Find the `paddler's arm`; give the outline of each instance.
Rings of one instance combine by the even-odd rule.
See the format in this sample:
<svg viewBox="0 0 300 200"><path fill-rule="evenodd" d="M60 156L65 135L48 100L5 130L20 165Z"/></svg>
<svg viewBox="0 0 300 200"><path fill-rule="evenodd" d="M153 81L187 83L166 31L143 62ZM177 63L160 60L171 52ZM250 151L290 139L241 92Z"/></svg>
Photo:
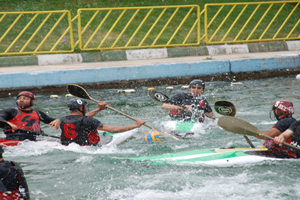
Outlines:
<svg viewBox="0 0 300 200"><path fill-rule="evenodd" d="M58 130L60 126L60 119L56 119L47 115L47 114L39 110L35 110L37 113L38 111L38 114L40 118L40 119L42 122L50 125L50 129L51 128L53 127L56 130Z"/></svg>
<svg viewBox="0 0 300 200"><path fill-rule="evenodd" d="M292 130L288 129L287 130L283 132L283 133L278 136L274 138L274 142L280 145L280 147L283 143L284 142L290 138L291 138L294 133Z"/></svg>
<svg viewBox="0 0 300 200"><path fill-rule="evenodd" d="M171 110L175 109L173 110L180 109L188 109L190 106L189 105L185 105L185 108L181 107L182 106L173 105L164 103L161 107L163 109Z"/></svg>
<svg viewBox="0 0 300 200"><path fill-rule="evenodd" d="M216 118L216 116L212 113L214 112L209 112L211 113L205 113L205 115L209 118L213 119L214 121Z"/></svg>
<svg viewBox="0 0 300 200"><path fill-rule="evenodd" d="M273 128L269 129L269 130L265 132L260 132L263 134L274 138L275 137L280 135L282 133L276 128ZM257 137L255 138L262 139L266 140L266 138L262 137Z"/></svg>
<svg viewBox="0 0 300 200"><path fill-rule="evenodd" d="M110 126L106 124L103 124L102 129L100 126L96 129L103 131L106 131L112 133L117 133L131 130L137 128L138 128L144 124L147 123L143 120L137 120L135 124L134 125L124 126Z"/></svg>
<svg viewBox="0 0 300 200"><path fill-rule="evenodd" d="M19 128L16 125L8 121L9 120L13 119L17 114L17 110L13 108L9 108L5 109L1 111L0 112L0 120L5 122L9 124L11 126L12 132L14 132Z"/></svg>
<svg viewBox="0 0 300 200"><path fill-rule="evenodd" d="M51 129L52 127L56 130L58 130L60 126L60 119L57 119L53 120L53 121L49 123Z"/></svg>
<svg viewBox="0 0 300 200"><path fill-rule="evenodd" d="M107 103L102 101L98 101L97 105L98 103L98 108L85 114L85 116L89 117L93 117L99 112L102 110L106 109L107 107L106 108Z"/></svg>

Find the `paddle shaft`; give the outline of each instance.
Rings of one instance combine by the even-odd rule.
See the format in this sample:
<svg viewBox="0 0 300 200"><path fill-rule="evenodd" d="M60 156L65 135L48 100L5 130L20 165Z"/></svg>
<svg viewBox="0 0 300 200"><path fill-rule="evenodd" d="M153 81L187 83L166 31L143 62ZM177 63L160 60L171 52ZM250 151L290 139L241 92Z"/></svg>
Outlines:
<svg viewBox="0 0 300 200"><path fill-rule="evenodd" d="M255 148L255 147L249 138L245 135L244 136L244 137L248 143L251 147L251 148Z"/></svg>
<svg viewBox="0 0 300 200"><path fill-rule="evenodd" d="M270 140L274 140L275 139L271 137L263 134L262 133L258 133L257 136L266 138L266 139ZM296 150L300 150L300 148L296 146L289 144L285 142L283 142L283 145L287 146L291 148L298 149Z"/></svg>
<svg viewBox="0 0 300 200"><path fill-rule="evenodd" d="M60 139L60 137L51 135L45 134L42 132L37 132L31 131L24 129L19 129L17 130L27 131L27 132L32 134L35 135L39 135L46 136L54 138Z"/></svg>
<svg viewBox="0 0 300 200"><path fill-rule="evenodd" d="M57 136L53 136L51 135L45 134L42 132L37 132L24 129L17 128L19 129L17 130L25 131L31 134L36 135L41 135L50 137L55 138L56 138L60 139L61 138ZM2 125L4 124L7 126L4 128L10 128L10 129L12 128L9 123L5 122L6 121L1 121ZM5 127L0 127L3 128Z"/></svg>
<svg viewBox="0 0 300 200"><path fill-rule="evenodd" d="M136 121L138 120L134 118L116 109L110 106L106 105L105 105L107 108L112 110L122 115L126 116L126 117L135 121ZM142 124L145 126L151 129L155 130L153 127L145 123L146 124ZM90 96L90 100L94 101L94 102L98 103L98 101L94 99L91 97Z"/></svg>

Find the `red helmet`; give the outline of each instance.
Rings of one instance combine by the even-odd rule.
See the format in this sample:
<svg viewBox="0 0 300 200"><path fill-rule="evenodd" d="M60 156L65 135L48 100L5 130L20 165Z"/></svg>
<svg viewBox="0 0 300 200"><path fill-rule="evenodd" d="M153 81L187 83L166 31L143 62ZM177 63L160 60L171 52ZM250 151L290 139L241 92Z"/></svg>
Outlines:
<svg viewBox="0 0 300 200"><path fill-rule="evenodd" d="M35 98L34 94L28 91L23 91L21 92L20 92L16 98L18 99L20 96L25 96L30 97L33 101Z"/></svg>
<svg viewBox="0 0 300 200"><path fill-rule="evenodd" d="M293 103L291 101L283 100L279 100L277 101L273 104L272 109L275 115L277 120L280 115L285 115L290 117L294 114L294 110ZM277 114L276 115L275 110L279 110L279 113Z"/></svg>

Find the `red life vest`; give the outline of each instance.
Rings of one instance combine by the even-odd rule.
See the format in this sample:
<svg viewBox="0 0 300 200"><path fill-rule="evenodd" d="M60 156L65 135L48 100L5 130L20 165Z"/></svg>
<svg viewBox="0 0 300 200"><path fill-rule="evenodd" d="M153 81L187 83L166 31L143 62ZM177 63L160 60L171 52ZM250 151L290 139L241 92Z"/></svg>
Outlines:
<svg viewBox="0 0 300 200"><path fill-rule="evenodd" d="M18 110L17 115L12 119L8 121L16 125L18 128L23 129L29 130L32 131L39 132L41 131L40 118L38 112L34 110L32 110L32 113L28 113L21 111L23 110L17 109Z"/></svg>
<svg viewBox="0 0 300 200"><path fill-rule="evenodd" d="M272 140L266 140L263 145L268 148L272 146L274 145L272 144L277 144ZM289 143L289 145L292 140L292 138L289 139L285 142L288 143Z"/></svg>
<svg viewBox="0 0 300 200"><path fill-rule="evenodd" d="M15 191L8 191L6 192L0 191L0 199L3 200L21 200L21 196L18 190L13 190Z"/></svg>
<svg viewBox="0 0 300 200"><path fill-rule="evenodd" d="M95 130L95 131L88 134L89 140L90 145L97 144L99 141L100 143L100 138L99 134L97 130Z"/></svg>

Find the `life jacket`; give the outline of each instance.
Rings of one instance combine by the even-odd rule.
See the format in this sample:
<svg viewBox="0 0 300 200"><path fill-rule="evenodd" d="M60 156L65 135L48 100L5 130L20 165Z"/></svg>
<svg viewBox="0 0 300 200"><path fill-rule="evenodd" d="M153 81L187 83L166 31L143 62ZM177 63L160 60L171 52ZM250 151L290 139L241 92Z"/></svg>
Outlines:
<svg viewBox="0 0 300 200"><path fill-rule="evenodd" d="M21 195L18 190L13 190L15 191L8 191L6 192L0 191L0 199L3 200L21 200Z"/></svg>
<svg viewBox="0 0 300 200"><path fill-rule="evenodd" d="M32 113L27 113L17 108L16 108L18 112L17 111L17 115L12 119L8 121L16 125L18 128L32 131L39 132L41 131L40 118L40 117L37 111L33 110L32 109Z"/></svg>
<svg viewBox="0 0 300 200"><path fill-rule="evenodd" d="M61 138L61 143L64 145L68 145L73 142L74 142L82 146L89 145L96 145L99 141L100 143L100 137L96 128L96 126L94 130L90 130L85 128L88 124L82 124L86 117L83 116L79 117L72 118L71 116L66 116L61 119L61 127L62 131Z"/></svg>
<svg viewBox="0 0 300 200"><path fill-rule="evenodd" d="M18 164L11 161L3 161L5 162L0 162L0 166L8 168L12 170L16 173L17 177L17 180L19 184L19 188L18 190L8 191L1 191L0 194L0 199L11 200L9 199L16 200L14 199L18 200L21 199L21 198L25 200L29 200L30 198L28 186L23 172L21 168Z"/></svg>
<svg viewBox="0 0 300 200"><path fill-rule="evenodd" d="M173 109L172 111L171 109L169 115L172 117L179 117L184 118L187 116L183 114L181 114L179 113L180 109Z"/></svg>
<svg viewBox="0 0 300 200"><path fill-rule="evenodd" d="M279 158L297 158L300 157L296 154L292 152L288 149L280 146L278 144L274 143L270 148L269 146L269 150L271 150L271 152Z"/></svg>
<svg viewBox="0 0 300 200"><path fill-rule="evenodd" d="M180 109L172 109L174 110L170 110L169 116L174 119L179 120L177 119L182 119L186 118L185 122L186 121L190 121L191 117L192 117L192 113L188 111ZM196 118L200 123L204 122L205 118L205 115L201 115L203 116L197 116ZM187 120L188 119L190 120Z"/></svg>
<svg viewBox="0 0 300 200"><path fill-rule="evenodd" d="M274 146L272 145L277 144L272 140L266 140L263 145L268 148ZM291 138L287 140L286 143L289 143L293 140Z"/></svg>

